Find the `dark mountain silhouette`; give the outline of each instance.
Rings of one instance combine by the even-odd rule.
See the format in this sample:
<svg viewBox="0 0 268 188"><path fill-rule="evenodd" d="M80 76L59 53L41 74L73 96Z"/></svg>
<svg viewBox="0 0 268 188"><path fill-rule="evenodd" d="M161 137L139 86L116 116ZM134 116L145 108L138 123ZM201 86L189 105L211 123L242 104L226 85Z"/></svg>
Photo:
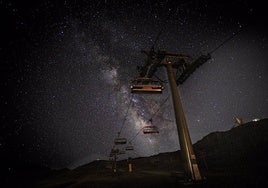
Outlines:
<svg viewBox="0 0 268 188"><path fill-rule="evenodd" d="M129 160L118 161L117 166L117 174L112 171L112 162L103 160L95 161L72 170L64 169L57 171L45 168L31 167L23 167L14 175L3 182L8 187L23 185L27 187L53 188L58 187L78 188L83 187L177 187L268 187L268 181L267 174L268 164L267 160L268 156L268 119L261 119L263 120L249 122L233 128L227 131L217 132L210 133L198 142L194 144L194 148L202 175L204 176L205 181L200 184L183 184L183 169L180 157L180 151L164 153L149 157L141 157L130 160L133 167L132 173L128 172L128 166Z"/></svg>
<svg viewBox="0 0 268 188"><path fill-rule="evenodd" d="M262 120L249 122L233 128L231 130L223 132L213 132L206 136L201 140L194 144L194 148L198 157L200 161L201 165L209 170L229 170L229 169L238 171L244 169L242 170L247 170L252 173L260 173L262 168L268 165L267 159L268 149L268 119L264 119Z"/></svg>
<svg viewBox="0 0 268 188"><path fill-rule="evenodd" d="M221 184L236 187L268 187L268 177L267 173L268 165L268 118L257 121L249 122L233 128L230 130L222 132L213 132L206 136L201 140L194 144L194 149L196 153L199 165L204 174L213 179Z"/></svg>

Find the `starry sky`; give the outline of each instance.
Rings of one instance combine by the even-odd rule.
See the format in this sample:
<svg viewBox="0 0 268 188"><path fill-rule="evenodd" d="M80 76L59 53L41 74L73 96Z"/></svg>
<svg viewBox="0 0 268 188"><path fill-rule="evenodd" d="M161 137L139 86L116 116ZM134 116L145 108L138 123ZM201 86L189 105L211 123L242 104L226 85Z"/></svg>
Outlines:
<svg viewBox="0 0 268 188"><path fill-rule="evenodd" d="M121 130L121 136L131 140L135 149L120 158L154 155L158 153L178 150L179 146L169 85L165 83L165 89L161 95L135 95L130 93L129 83L137 76L136 66L144 64L145 55L139 51L151 48L158 33L162 32L154 48L176 53L187 54L194 58L202 54L207 54L236 32L242 31L212 54L212 58L193 73L179 88L184 110L193 144L211 132L228 130L234 126L234 117L240 117L246 122L256 118L266 118L268 114L268 51L266 14L262 4L255 4L251 1L236 0L232 1L210 1L206 0L180 1L162 0L152 1L146 0L139 3L135 1L102 1L55 1L45 0L27 3L20 1L0 1L0 5L2 14L1 21L1 91L0 100L1 104L0 147L1 161L4 161L6 168L10 169L14 163L36 164L53 168L74 168L97 159L107 159L117 133ZM160 133L156 135L143 135L140 128L150 124L149 118L153 119L152 124L159 128ZM166 70L162 66L155 74L163 80L167 80Z"/></svg>

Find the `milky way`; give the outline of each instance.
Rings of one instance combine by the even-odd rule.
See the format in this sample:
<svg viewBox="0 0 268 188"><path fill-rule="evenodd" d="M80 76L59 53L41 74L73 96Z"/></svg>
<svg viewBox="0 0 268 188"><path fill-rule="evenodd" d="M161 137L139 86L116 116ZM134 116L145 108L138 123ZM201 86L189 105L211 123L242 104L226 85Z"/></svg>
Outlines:
<svg viewBox="0 0 268 188"><path fill-rule="evenodd" d="M29 163L35 163L55 168L73 168L97 159L107 159L117 133L122 129L121 136L133 141L134 150L121 158L153 155L162 152L179 150L178 138L168 83L162 95L135 95L130 93L129 83L137 76L136 65L142 65L145 57L140 51L151 47L159 31L163 31L155 47L173 52L189 54L195 58L210 51L239 29L243 31L212 54L212 58L195 72L184 84L179 86L185 113L193 144L211 131L226 131L234 126L234 117L241 117L245 122L257 118L266 118L268 113L267 63L268 55L267 31L263 25L256 21L259 16L255 7L247 1L234 1L231 8L226 4L209 3L205 1L193 1L189 3L166 1L146 1L141 4L124 1L117 3L102 1L91 2L87 1L75 2L63 1L59 3L44 1L29 7L20 3L0 1L1 5L10 21L6 28L6 42L1 47L1 52L4 56L1 86L5 92L1 94L1 105L5 110L1 117L3 123L0 144L1 153ZM153 116L152 124L158 126L160 133L156 135L137 134L143 126L149 125ZM159 68L156 75L163 80L167 80L165 68ZM167 21L166 18L170 11L174 11Z"/></svg>

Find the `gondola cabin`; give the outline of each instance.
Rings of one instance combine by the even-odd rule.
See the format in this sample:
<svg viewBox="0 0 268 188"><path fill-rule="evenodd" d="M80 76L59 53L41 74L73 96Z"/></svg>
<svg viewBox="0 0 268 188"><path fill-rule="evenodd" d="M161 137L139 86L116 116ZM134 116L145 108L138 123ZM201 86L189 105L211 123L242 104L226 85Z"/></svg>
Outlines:
<svg viewBox="0 0 268 188"><path fill-rule="evenodd" d="M157 80L155 80L151 78L144 77L140 77L132 81L131 83L130 90L131 88L131 93L162 93L162 91L164 88L162 83Z"/></svg>
<svg viewBox="0 0 268 188"><path fill-rule="evenodd" d="M124 150L120 150L118 154L119 155L126 154L126 151Z"/></svg>
<svg viewBox="0 0 268 188"><path fill-rule="evenodd" d="M135 148L131 145L128 146L124 149L127 151L135 150L133 149Z"/></svg>
<svg viewBox="0 0 268 188"><path fill-rule="evenodd" d="M145 126L143 129L143 133L146 134L152 134L159 133L159 131L157 127L155 126Z"/></svg>
<svg viewBox="0 0 268 188"><path fill-rule="evenodd" d="M125 138L117 138L114 140L114 144L117 145L126 144L127 143L127 139Z"/></svg>

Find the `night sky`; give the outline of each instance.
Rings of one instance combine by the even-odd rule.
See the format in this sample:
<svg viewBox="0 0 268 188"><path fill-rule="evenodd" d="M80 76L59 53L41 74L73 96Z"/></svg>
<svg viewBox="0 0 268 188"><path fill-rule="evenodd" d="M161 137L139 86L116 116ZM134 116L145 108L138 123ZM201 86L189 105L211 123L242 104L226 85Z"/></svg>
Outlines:
<svg viewBox="0 0 268 188"><path fill-rule="evenodd" d="M129 85L130 81L137 76L136 66L144 64L145 55L139 51L151 48L159 31L163 31L154 48L182 54L188 54L195 58L212 50L237 31L242 30L235 37L212 54L212 58L193 73L179 88L192 141L194 143L213 131L223 131L231 129L235 125L233 117L240 117L246 122L256 118L266 118L268 114L268 63L267 18L264 3L255 5L252 1L235 0L230 2L224 1L209 1L205 0L183 1L160 0L154 1L110 1L56 1L43 0L38 2L12 1L0 1L1 13L1 87L0 102L1 106L0 145L1 161L9 171L16 164L35 164L55 168L74 168L97 159L107 159L118 131L122 128L121 136L131 140L135 150L120 158L154 155L158 153L178 150L179 146L169 87L167 83L162 95L131 95ZM153 125L159 126L160 133L156 135L137 134L143 126L149 125L151 116ZM156 75L163 80L167 80L166 68L159 68Z"/></svg>

